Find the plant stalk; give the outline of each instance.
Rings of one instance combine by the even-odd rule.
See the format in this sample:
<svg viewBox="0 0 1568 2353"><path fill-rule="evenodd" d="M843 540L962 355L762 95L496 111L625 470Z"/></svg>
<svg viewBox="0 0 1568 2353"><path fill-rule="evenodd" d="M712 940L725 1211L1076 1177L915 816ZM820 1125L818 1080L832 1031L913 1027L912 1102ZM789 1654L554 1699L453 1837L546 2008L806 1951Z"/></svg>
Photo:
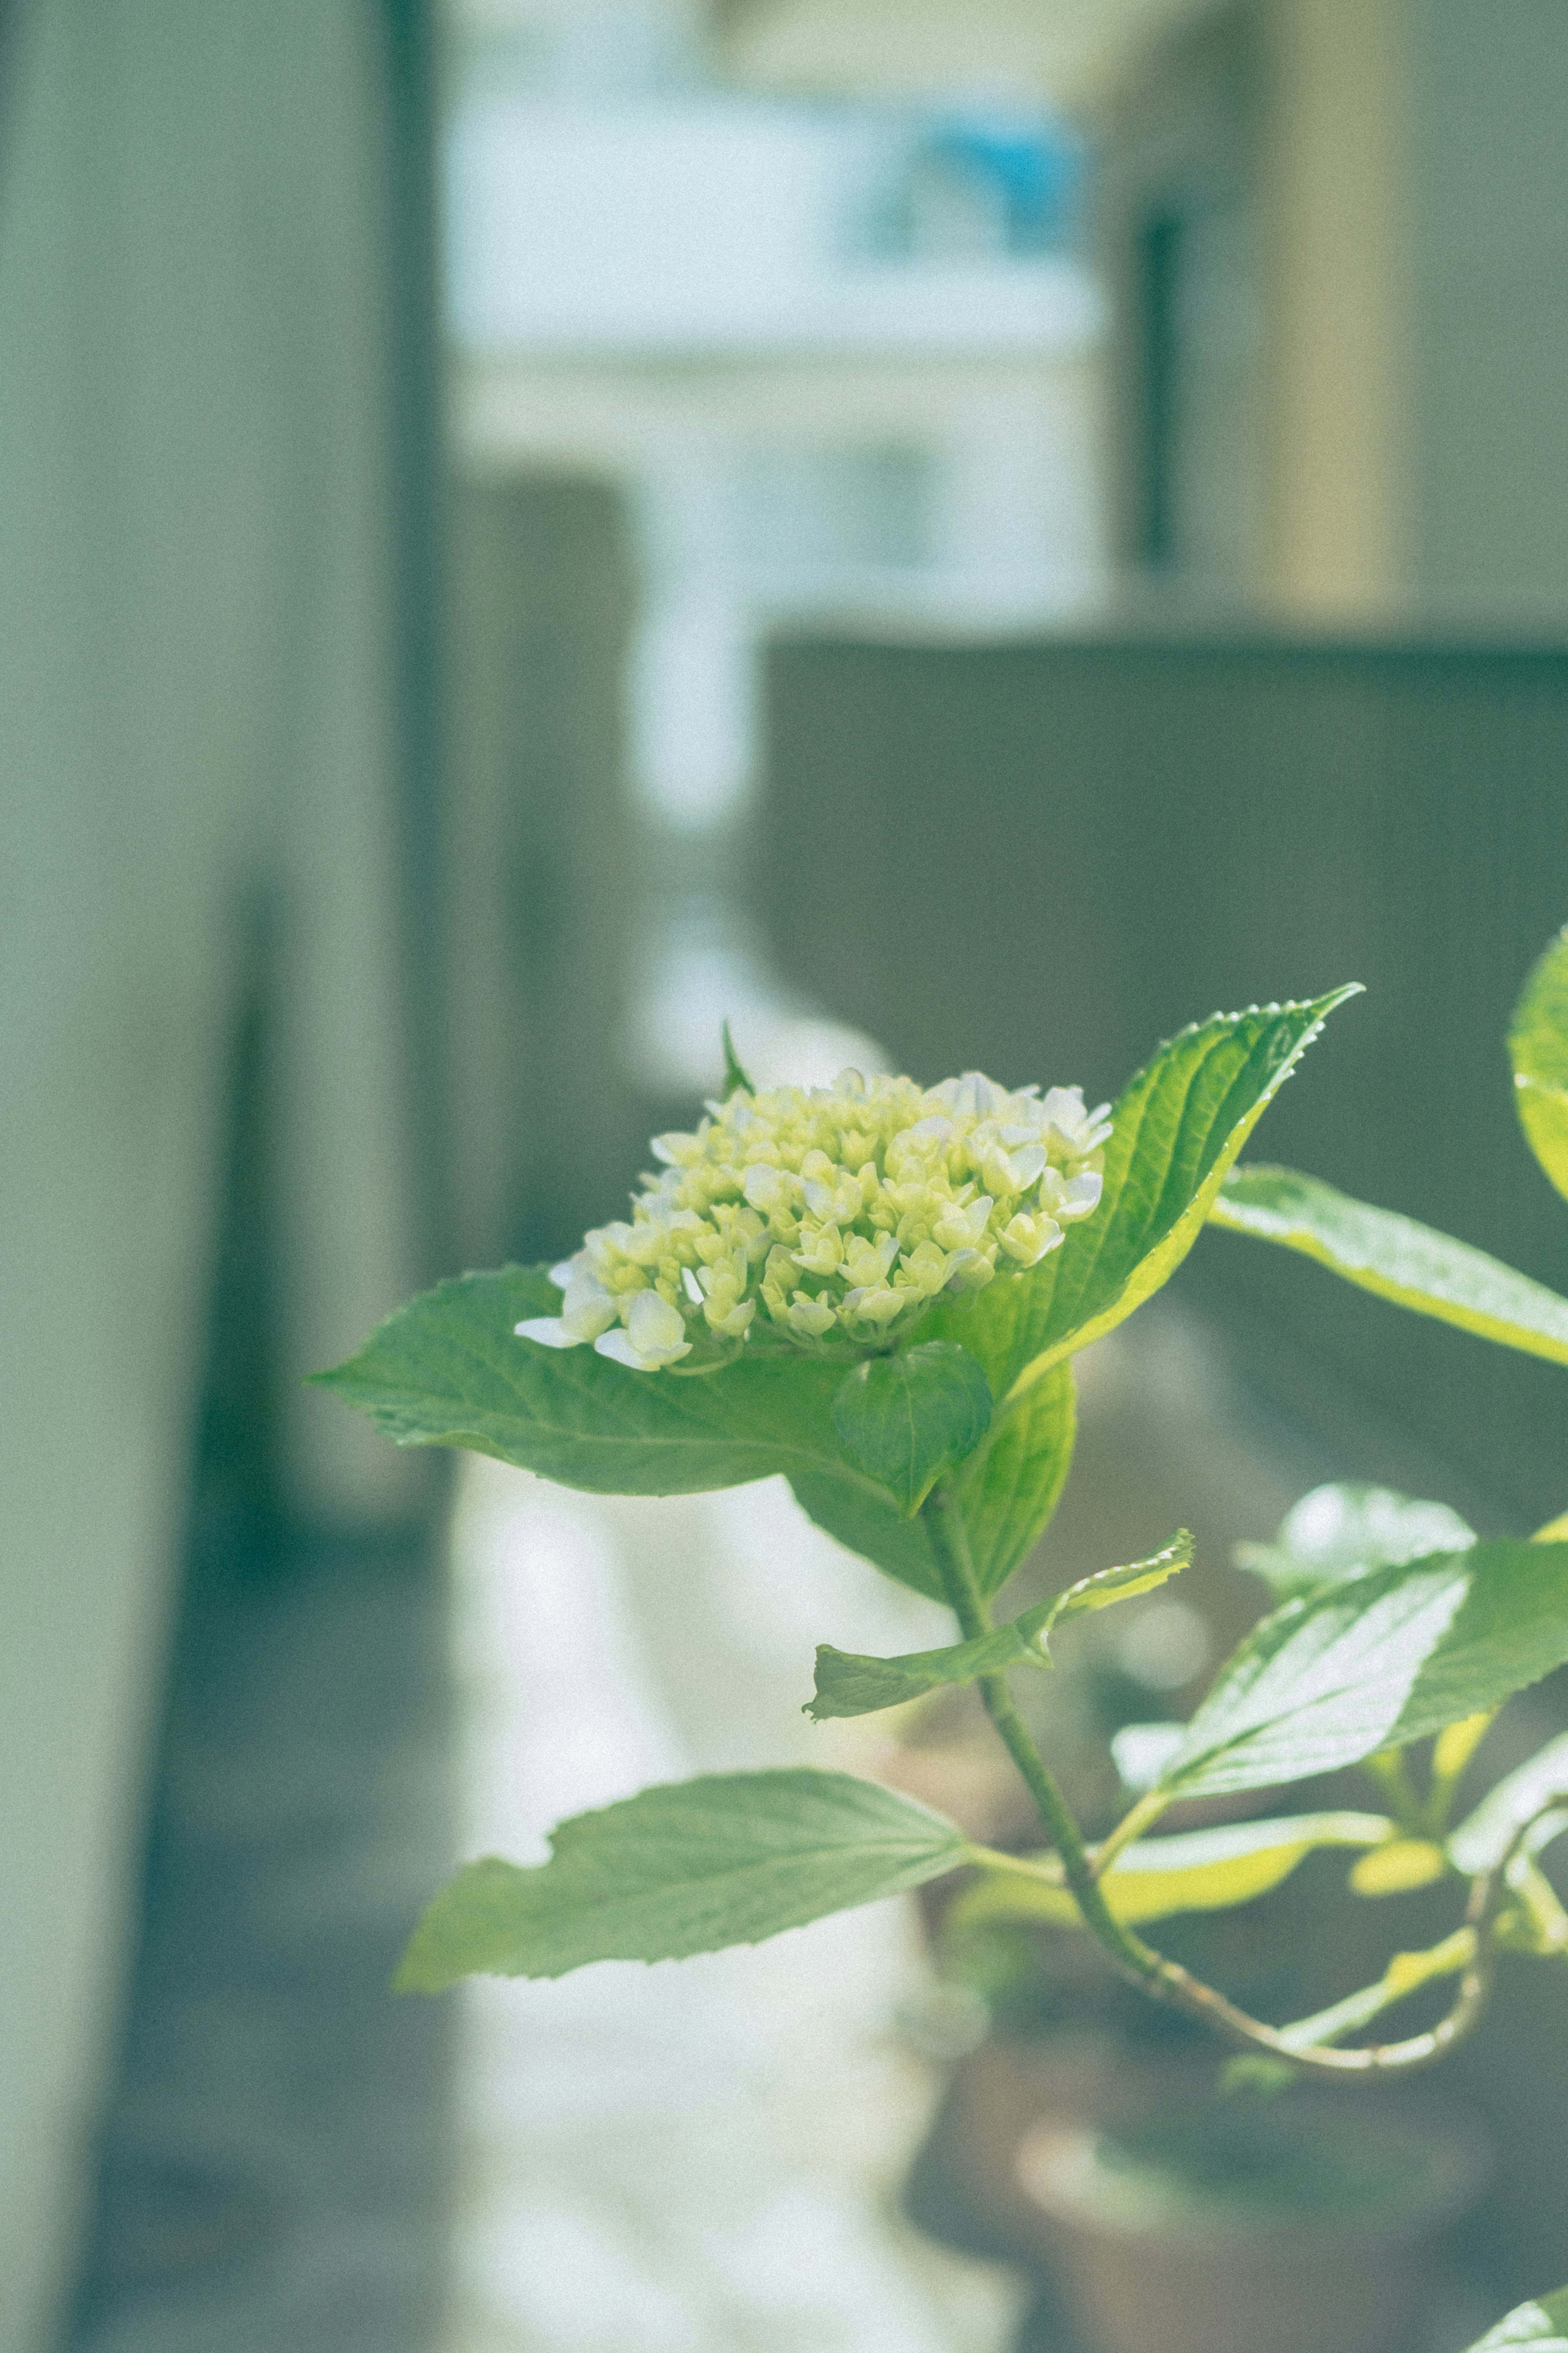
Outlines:
<svg viewBox="0 0 1568 2353"><path fill-rule="evenodd" d="M1486 2004L1493 1949L1489 1932L1500 1874L1489 1873L1473 1883L1467 1919L1475 1937L1456 2000L1448 2013L1430 2030L1398 2042L1345 2050L1320 2043L1300 2043L1244 2011L1219 1992L1150 1947L1115 1916L1097 1874L1097 1862L1053 1774L1040 1755L1014 1702L1005 1672L978 1679L984 1704L1036 1804L1083 1921L1119 1970L1154 1997L1181 2009L1235 2044L1268 2052L1302 2070L1337 2075L1400 2073L1434 2062L1471 2029ZM993 1631L989 1608L978 1587L965 1528L956 1503L940 1483L921 1506L947 1599L967 1640Z"/></svg>

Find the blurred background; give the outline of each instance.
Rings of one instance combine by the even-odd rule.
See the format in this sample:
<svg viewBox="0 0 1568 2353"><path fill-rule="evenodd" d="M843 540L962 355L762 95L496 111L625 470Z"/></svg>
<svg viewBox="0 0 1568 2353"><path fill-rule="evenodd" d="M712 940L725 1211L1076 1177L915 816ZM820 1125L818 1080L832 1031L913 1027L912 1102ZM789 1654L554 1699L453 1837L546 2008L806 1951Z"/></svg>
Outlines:
<svg viewBox="0 0 1568 2353"><path fill-rule="evenodd" d="M394 2003L385 1978L419 1906L459 1852L534 1854L560 1814L703 1766L811 1757L889 1776L1003 1831L1009 1804L962 1717L811 1733L799 1717L813 1643L915 1648L941 1617L838 1554L772 1488L663 1505L591 1504L494 1467L403 1458L302 1382L418 1285L462 1266L556 1255L623 1202L652 1131L689 1121L718 1078L721 1018L763 1082L882 1067L1116 1088L1163 1034L1216 1008L1367 982L1269 1118L1267 1150L1568 1284L1568 1226L1515 1131L1500 1036L1520 980L1568 909L1568 25L1559 0L8 0L0 9L0 690L5 1520L0 1596L0 2334L2 2353L1078 2353L1026 2224L986 2220L970 2049L985 2022L1049 2011L1062 1965L1035 1954L1009 1987L938 1984L928 1920L886 1906L713 1961ZM1106 1729L1184 1712L1260 1599L1228 1557L1318 1479L1355 1475L1445 1497L1481 1529L1528 1529L1563 1504L1562 1375L1342 1292L1308 1266L1210 1235L1157 1309L1085 1360L1083 1452L1035 1587L1198 1530L1190 1594L1148 1606L1077 1662L1055 1736L1093 1802ZM1520 1973L1446 2088L1488 2121L1495 2187L1448 2250L1428 2353L1568 2273L1568 2062L1560 1995ZM1338 1989L1387 1926L1350 1914L1314 1956ZM1547 1684L1489 1757L1568 1721L1568 1693Z"/></svg>

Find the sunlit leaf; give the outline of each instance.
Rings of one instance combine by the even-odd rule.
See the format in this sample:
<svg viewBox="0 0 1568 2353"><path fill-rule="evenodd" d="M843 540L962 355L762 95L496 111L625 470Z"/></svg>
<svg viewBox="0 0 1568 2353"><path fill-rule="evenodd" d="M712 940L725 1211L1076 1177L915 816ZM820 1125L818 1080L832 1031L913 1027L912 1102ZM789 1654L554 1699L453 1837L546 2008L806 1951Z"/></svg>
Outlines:
<svg viewBox="0 0 1568 2353"><path fill-rule="evenodd" d="M1514 1011L1508 1041L1516 1090L1516 1104L1523 1131L1545 1173L1559 1192L1568 1197L1568 933L1566 929L1550 944L1531 973Z"/></svg>
<svg viewBox="0 0 1568 2353"><path fill-rule="evenodd" d="M1115 1917L1131 1926L1183 1913L1226 1908L1253 1900L1282 1883L1309 1852L1327 1846L1375 1848L1393 1835L1393 1823L1381 1816L1346 1810L1225 1825L1205 1831L1138 1841L1127 1847L1100 1883ZM1079 1926L1081 1918L1055 1856L1038 1858L1030 1873L989 1872L961 1895L949 1916L954 1928L1011 1920Z"/></svg>
<svg viewBox="0 0 1568 2353"><path fill-rule="evenodd" d="M552 1833L551 1860L529 1868L489 1858L466 1866L427 1907L406 1950L396 1981L402 1990L435 1992L471 1973L552 1978L598 1959L673 1959L770 1937L784 1929L921 1884L970 1859L973 1851L956 1826L909 1798L852 1776L802 1767L706 1778L647 1789L620 1803L566 1820Z"/></svg>
<svg viewBox="0 0 1568 2353"><path fill-rule="evenodd" d="M1049 1635L1065 1618L1150 1591L1190 1563L1193 1539L1184 1531L1159 1553L1144 1560L1100 1571L1021 1614L1018 1619L987 1635L943 1649L885 1658L844 1652L827 1644L817 1647L815 1696L805 1711L816 1720L858 1715L900 1704L941 1685L962 1684L1017 1665L1047 1665Z"/></svg>
<svg viewBox="0 0 1568 2353"><path fill-rule="evenodd" d="M1568 1661L1568 1544L1497 1541L1371 1571L1289 1601L1256 1627L1222 1670L1156 1786L1170 1798L1266 1787L1338 1768L1429 1735L1490 1706Z"/></svg>
<svg viewBox="0 0 1568 2353"><path fill-rule="evenodd" d="M1513 1772L1496 1784L1469 1816L1450 1834L1447 1850L1457 1867L1468 1876L1498 1866L1518 1831L1557 1800L1568 1800L1568 1733L1555 1737Z"/></svg>
<svg viewBox="0 0 1568 2353"><path fill-rule="evenodd" d="M1382 1565L1403 1562L1434 1552L1462 1549L1475 1541L1475 1532L1450 1508L1440 1503L1412 1500L1390 1489L1353 1483L1330 1483L1309 1492L1288 1513L1270 1545L1237 1544L1233 1556L1237 1566L1263 1577L1281 1599Z"/></svg>
<svg viewBox="0 0 1568 2353"><path fill-rule="evenodd" d="M1220 1188L1208 1215L1215 1226L1279 1244L1310 1257L1359 1288L1491 1341L1559 1363L1568 1363L1568 1300L1485 1253L1408 1218L1360 1202L1320 1180L1291 1170L1258 1165L1234 1169Z"/></svg>
<svg viewBox="0 0 1568 2353"><path fill-rule="evenodd" d="M1516 2307L1469 2348L1468 2353L1513 2353L1513 2348L1529 2348L1531 2353L1568 2353L1568 2286L1553 2294Z"/></svg>
<svg viewBox="0 0 1568 2353"><path fill-rule="evenodd" d="M911 1516L939 1476L972 1454L984 1435L992 1416L992 1394L979 1361L965 1348L951 1341L936 1340L862 1362L846 1376L833 1398L833 1421L845 1449L869 1478L889 1492L903 1515Z"/></svg>
<svg viewBox="0 0 1568 2353"><path fill-rule="evenodd" d="M1120 1323L1172 1276L1197 1237L1217 1188L1264 1111L1330 1013L1357 989L1334 990L1310 1004L1277 1006L1215 1017L1180 1032L1128 1084L1113 1107L1100 1206L1033 1270L1005 1286L995 1282L967 1305L938 1310L936 1327L972 1348L984 1365L999 1405Z"/></svg>
<svg viewBox="0 0 1568 2353"><path fill-rule="evenodd" d="M1132 1722L1119 1728L1110 1738L1111 1756L1120 1778L1127 1788L1142 1793L1152 1788L1185 1737L1185 1726L1177 1721Z"/></svg>

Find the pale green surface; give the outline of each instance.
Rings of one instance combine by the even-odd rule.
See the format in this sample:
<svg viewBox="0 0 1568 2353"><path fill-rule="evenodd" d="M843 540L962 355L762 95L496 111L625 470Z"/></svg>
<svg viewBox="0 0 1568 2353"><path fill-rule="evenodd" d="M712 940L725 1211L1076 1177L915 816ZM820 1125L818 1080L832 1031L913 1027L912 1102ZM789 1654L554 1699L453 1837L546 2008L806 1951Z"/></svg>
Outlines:
<svg viewBox="0 0 1568 2353"><path fill-rule="evenodd" d="M1568 933L1560 934L1533 967L1515 1008L1508 1040L1516 1089L1516 1106L1524 1133L1542 1168L1559 1193L1568 1197Z"/></svg>
<svg viewBox="0 0 1568 2353"><path fill-rule="evenodd" d="M848 1653L825 1644L816 1649L816 1694L805 1712L816 1720L858 1715L902 1704L942 1684L963 1684L1016 1665L1049 1665L1048 1639L1055 1626L1068 1617L1145 1594L1190 1564L1193 1539L1184 1531L1160 1552L1145 1560L1108 1568L1081 1580L995 1631L951 1647L885 1659Z"/></svg>
<svg viewBox="0 0 1568 2353"><path fill-rule="evenodd" d="M846 1449L864 1472L890 1493L902 1514L911 1516L939 1476L970 1456L982 1440L992 1419L992 1396L983 1367L967 1348L950 1341L932 1340L889 1356L870 1358L847 1375L833 1397L833 1422Z"/></svg>
<svg viewBox="0 0 1568 2353"><path fill-rule="evenodd" d="M1530 2347L1536 2353L1568 2353L1568 2286L1553 2294L1515 2308L1469 2348L1469 2353L1507 2353L1507 2348Z"/></svg>
<svg viewBox="0 0 1568 2353"><path fill-rule="evenodd" d="M1448 1839L1448 1851L1458 1868L1469 1875L1500 1862L1515 1833L1556 1799L1568 1798L1568 1733L1553 1739L1496 1786Z"/></svg>
<svg viewBox="0 0 1568 2353"><path fill-rule="evenodd" d="M471 1973L553 1978L593 1961L612 1958L656 1961L752 1944L808 1921L921 1884L968 1860L973 1850L957 1827L914 1800L854 1776L797 1767L715 1776L648 1788L620 1803L563 1821L552 1834L550 1862L527 1869L491 1858L468 1865L427 1906L401 1964L397 1982L402 1990L434 1992Z"/></svg>
<svg viewBox="0 0 1568 2353"><path fill-rule="evenodd" d="M1392 1835L1393 1824L1383 1816L1341 1811L1219 1826L1212 1830L1133 1842L1123 1852L1101 1883L1115 1916L1131 1926L1187 1912L1227 1908L1252 1900L1282 1883L1308 1852L1323 1846L1375 1848ZM1076 1903L1065 1884L1050 1884L1047 1876L1060 1870L1053 1856L1039 1858L1039 1875L994 1873L962 1895L952 1915L954 1927L1008 1920L1038 1920L1062 1926L1082 1926Z"/></svg>
<svg viewBox="0 0 1568 2353"><path fill-rule="evenodd" d="M1568 1544L1499 1541L1379 1569L1286 1603L1254 1629L1223 1669L1155 1787L1173 1798L1271 1786L1350 1765L1384 1748L1406 1745L1494 1704L1568 1661Z"/></svg>
<svg viewBox="0 0 1568 2353"><path fill-rule="evenodd" d="M1568 1300L1479 1250L1399 1214L1357 1201L1320 1180L1292 1170L1259 1165L1235 1169L1220 1188L1208 1213L1211 1223L1307 1254L1359 1288L1494 1342L1568 1365Z"/></svg>
<svg viewBox="0 0 1568 2353"><path fill-rule="evenodd" d="M1391 1489L1359 1483L1333 1482L1315 1488L1291 1507L1269 1545L1246 1544L1235 1547L1235 1565L1263 1577L1281 1599L1370 1567L1404 1561L1437 1551L1461 1549L1475 1541L1475 1531L1445 1504L1411 1499Z"/></svg>

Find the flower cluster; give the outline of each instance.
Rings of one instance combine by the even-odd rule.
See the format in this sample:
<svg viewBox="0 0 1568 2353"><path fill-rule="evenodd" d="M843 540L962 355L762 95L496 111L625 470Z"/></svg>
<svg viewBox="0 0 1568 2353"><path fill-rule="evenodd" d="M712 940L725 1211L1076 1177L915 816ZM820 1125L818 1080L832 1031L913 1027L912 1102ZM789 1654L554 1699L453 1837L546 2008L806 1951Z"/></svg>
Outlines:
<svg viewBox="0 0 1568 2353"><path fill-rule="evenodd" d="M769 1326L803 1346L830 1341L870 1351L904 1334L941 1295L973 1293L1001 1272L1031 1267L1062 1240L1064 1225L1091 1214L1100 1198L1100 1148L1110 1132L1104 1106L1087 1112L1079 1088L1008 1091L975 1072L924 1091L912 1080L843 1071L830 1088L736 1091L695 1130L656 1138L651 1148L665 1166L633 1200L632 1218L588 1233L582 1250L551 1274L564 1294L560 1315L519 1324L520 1335L557 1347L592 1343L599 1353L641 1371L675 1364L694 1349L710 1359L751 1334L760 1309Z"/></svg>

